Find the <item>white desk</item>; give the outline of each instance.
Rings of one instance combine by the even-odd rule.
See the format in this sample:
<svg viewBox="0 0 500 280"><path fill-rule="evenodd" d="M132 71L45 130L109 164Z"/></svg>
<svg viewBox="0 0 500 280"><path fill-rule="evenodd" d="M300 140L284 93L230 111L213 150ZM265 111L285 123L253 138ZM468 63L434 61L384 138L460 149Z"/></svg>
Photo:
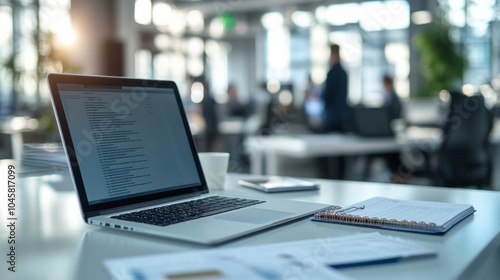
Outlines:
<svg viewBox="0 0 500 280"><path fill-rule="evenodd" d="M37 119L27 117L17 116L13 117L8 117L0 120L0 134L9 134L11 139L12 153L12 159L20 160L22 155L23 139L23 133L28 132L33 132L41 130Z"/></svg>
<svg viewBox="0 0 500 280"><path fill-rule="evenodd" d="M249 155L250 161L250 172L253 174L260 174L279 175L281 165L283 158L289 157L300 158L309 158L329 156L349 156L373 154L396 152L406 148L414 148L429 153L436 151L441 143L442 139L441 129L433 128L410 127L403 133L399 133L394 137L372 138L365 138L350 134L335 134L280 135L264 136L256 136L248 138L245 144L246 151ZM494 166L500 166L500 153L497 146L500 142L500 125L498 120L490 136L490 140L494 145ZM500 190L500 183L495 183L494 189ZM493 178L494 183L499 181Z"/></svg>
<svg viewBox="0 0 500 280"><path fill-rule="evenodd" d="M440 236L383 230L314 222L305 219L243 238L223 246L233 247L318 238L322 238L377 231L383 235L399 237L438 250L438 256L404 261L398 263L374 265L340 270L355 279L492 279L500 274L500 218L500 193L490 191L449 189L415 186L318 180L321 186L319 191L287 193L269 195L237 186L236 180L244 175L232 175L227 184L227 193L263 198L268 196L340 205L346 205L377 195L397 198L442 201L473 204L478 211L460 223L444 235ZM5 241L8 233L6 226L6 188L0 190L1 211L0 246L1 259L0 266L0 279L43 279L58 280L85 279L110 279L109 275L103 264L103 259L140 255L202 249L207 247L110 229L92 227L82 223L75 194L67 175L63 174L17 179L17 224L16 239L17 273L7 271L6 255L7 245ZM5 165L0 165L0 179L4 182L6 171Z"/></svg>
<svg viewBox="0 0 500 280"><path fill-rule="evenodd" d="M395 152L399 151L405 147L418 147L427 151L434 151L438 146L441 140L441 132L439 129L427 128L410 128L407 132L396 137L365 138L352 134L336 134L338 133L324 134L292 135L260 136L252 137L247 140L245 147L250 156L250 169L252 174L261 174L264 170L264 174L279 174L280 157L286 156L300 158L308 158L322 156L347 156ZM265 168L261 165L265 162Z"/></svg>

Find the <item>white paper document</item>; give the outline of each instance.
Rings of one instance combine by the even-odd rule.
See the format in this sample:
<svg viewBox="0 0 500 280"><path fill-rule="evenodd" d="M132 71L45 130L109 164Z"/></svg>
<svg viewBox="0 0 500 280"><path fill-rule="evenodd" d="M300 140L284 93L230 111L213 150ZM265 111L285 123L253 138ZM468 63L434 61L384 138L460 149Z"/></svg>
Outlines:
<svg viewBox="0 0 500 280"><path fill-rule="evenodd" d="M176 253L145 256L106 260L105 264L108 269L115 279L125 280L152 279L188 280L241 279L260 279L267 280L290 279L350 279L332 267L339 267L390 262L394 262L406 257L415 256L434 255L435 251L423 247L403 240L385 237L377 233L368 233L349 236L299 241L239 248L198 250L184 253Z"/></svg>

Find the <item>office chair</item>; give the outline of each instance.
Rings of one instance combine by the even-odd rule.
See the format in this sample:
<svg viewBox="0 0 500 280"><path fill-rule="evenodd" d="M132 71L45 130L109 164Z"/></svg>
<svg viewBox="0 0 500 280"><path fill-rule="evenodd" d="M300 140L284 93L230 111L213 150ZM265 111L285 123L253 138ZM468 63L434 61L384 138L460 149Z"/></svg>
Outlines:
<svg viewBox="0 0 500 280"><path fill-rule="evenodd" d="M489 136L493 125L493 115L485 106L484 100L483 96L473 96L469 97L458 93L453 93L451 99L450 108L446 123L443 129L443 141L438 152L438 161L437 172L435 175L435 184L442 186L455 187L476 186L480 188L486 186L490 183L491 167L491 157Z"/></svg>

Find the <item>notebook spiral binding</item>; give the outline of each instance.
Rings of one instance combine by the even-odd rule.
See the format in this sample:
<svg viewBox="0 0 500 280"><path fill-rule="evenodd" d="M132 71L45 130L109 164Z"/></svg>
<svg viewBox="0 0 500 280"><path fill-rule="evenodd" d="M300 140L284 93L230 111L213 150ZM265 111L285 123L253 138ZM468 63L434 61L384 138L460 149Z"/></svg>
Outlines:
<svg viewBox="0 0 500 280"><path fill-rule="evenodd" d="M436 223L430 223L404 220L400 220L381 218L375 218L366 216L354 215L347 214L347 212L358 209L364 209L364 205L357 207L355 206L344 209L338 206L335 206L321 212L315 213L313 219L323 221L336 221L342 223L351 223L372 225L389 226L407 227L418 228L431 228L436 227Z"/></svg>

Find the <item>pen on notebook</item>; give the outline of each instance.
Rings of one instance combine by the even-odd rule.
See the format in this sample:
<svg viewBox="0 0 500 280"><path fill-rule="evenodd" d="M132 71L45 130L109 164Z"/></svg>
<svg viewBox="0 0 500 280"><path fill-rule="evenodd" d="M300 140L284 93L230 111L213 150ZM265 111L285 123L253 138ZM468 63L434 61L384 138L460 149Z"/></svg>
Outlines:
<svg viewBox="0 0 500 280"><path fill-rule="evenodd" d="M402 260L402 257L397 256L399 257L390 257L382 259L364 261L340 264L335 264L331 265L331 263L329 266L337 269L354 267L361 266L370 265L381 264L392 263L397 262Z"/></svg>

